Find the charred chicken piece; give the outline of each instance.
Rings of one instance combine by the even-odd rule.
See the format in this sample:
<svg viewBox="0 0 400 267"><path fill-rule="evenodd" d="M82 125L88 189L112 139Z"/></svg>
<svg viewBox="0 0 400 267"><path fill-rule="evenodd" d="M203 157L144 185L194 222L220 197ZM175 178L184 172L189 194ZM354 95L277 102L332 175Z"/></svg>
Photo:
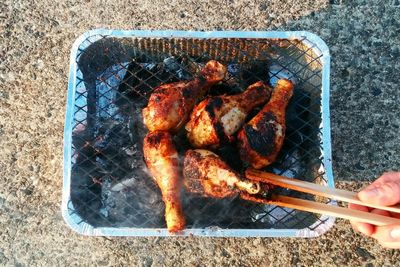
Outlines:
<svg viewBox="0 0 400 267"><path fill-rule="evenodd" d="M292 97L294 85L290 80L282 79L278 81L270 100L255 117L245 124L238 134L238 144L240 152L240 155L243 161L250 164L253 168L258 169L265 167L274 162L282 146L284 140L286 127L285 122L286 108L290 99Z"/></svg>
<svg viewBox="0 0 400 267"><path fill-rule="evenodd" d="M179 168L178 154L173 144L171 135L168 132L158 131L146 135L143 145L144 156L146 164L153 177L160 188L165 206L165 218L168 230L171 232L177 232L184 229L185 225L185 219L182 211L180 198L181 188L181 182Z"/></svg>
<svg viewBox="0 0 400 267"><path fill-rule="evenodd" d="M243 191L249 194L256 194L260 192L260 183L242 179L236 172L232 171L230 167L215 154L213 152L206 150L199 149L195 150L188 150L185 155L183 171L184 181L184 185L188 192L206 196L217 198L233 197L237 195L242 191Z"/></svg>
<svg viewBox="0 0 400 267"><path fill-rule="evenodd" d="M144 123L151 132L159 130L165 131L176 132L186 123L190 113L196 103L208 90L211 86L219 82L225 77L227 70L225 66L214 60L210 60L203 68L200 72L197 78L190 81L184 81L161 85L154 90L150 97L147 107L142 110Z"/></svg>
<svg viewBox="0 0 400 267"><path fill-rule="evenodd" d="M260 81L251 85L242 93L235 95L228 96L226 95L209 98L201 102L194 108L189 121L186 126L187 134L189 140L192 145L197 148L203 148L210 147L215 148L225 142L233 139L233 134L237 132L244 123L249 112L255 107L264 103L269 100L272 90L269 86Z"/></svg>

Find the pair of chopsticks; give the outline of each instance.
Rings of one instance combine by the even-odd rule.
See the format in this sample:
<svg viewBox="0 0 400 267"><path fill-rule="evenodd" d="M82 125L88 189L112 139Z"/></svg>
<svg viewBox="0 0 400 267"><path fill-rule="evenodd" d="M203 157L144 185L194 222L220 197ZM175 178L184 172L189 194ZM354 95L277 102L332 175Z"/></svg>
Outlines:
<svg viewBox="0 0 400 267"><path fill-rule="evenodd" d="M245 194L241 196L247 200L259 202L315 213L322 214L355 221L368 223L379 226L391 224L400 223L400 219L390 217L371 213L357 210L353 210L345 208L302 199L278 195L274 195L269 199L258 198L251 195ZM251 180L267 183L294 190L319 196L364 206L388 211L398 213L400 214L400 206L383 206L363 203L359 200L356 193L349 191L338 189L330 188L317 184L299 180L291 179L281 176L252 169L248 169L246 172L246 177Z"/></svg>

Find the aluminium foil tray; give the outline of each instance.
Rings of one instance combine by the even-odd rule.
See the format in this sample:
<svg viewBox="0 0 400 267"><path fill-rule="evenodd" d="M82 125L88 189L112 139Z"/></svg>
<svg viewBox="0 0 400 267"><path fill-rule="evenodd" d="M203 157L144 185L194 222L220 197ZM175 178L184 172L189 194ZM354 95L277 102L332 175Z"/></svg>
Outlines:
<svg viewBox="0 0 400 267"><path fill-rule="evenodd" d="M190 78L194 69L212 58L228 65L232 79L223 82L240 91L247 82L264 79L273 84L279 78L284 77L295 80L297 96L288 107L290 115L286 144L280 162L266 170L290 177L294 177L334 187L331 156L329 97L330 56L327 45L317 35L304 31L286 32L216 31L210 32L188 31L166 31L114 30L98 29L86 32L75 41L71 51L64 137L64 170L62 202L62 214L67 224L80 234L95 236L172 236L166 229L163 219L163 206L157 186L150 179L143 164L140 139L144 130L138 117L152 89L162 83ZM187 229L177 235L188 236L243 237L316 237L327 231L334 224L334 218L267 205L248 205L239 201L220 202L213 200L201 200L188 198L183 205L188 222ZM300 197L310 198L289 190L284 190L284 194ZM333 200L312 199L335 205ZM220 87L222 93L238 93L226 91L227 86ZM242 68L240 76L236 68Z"/></svg>

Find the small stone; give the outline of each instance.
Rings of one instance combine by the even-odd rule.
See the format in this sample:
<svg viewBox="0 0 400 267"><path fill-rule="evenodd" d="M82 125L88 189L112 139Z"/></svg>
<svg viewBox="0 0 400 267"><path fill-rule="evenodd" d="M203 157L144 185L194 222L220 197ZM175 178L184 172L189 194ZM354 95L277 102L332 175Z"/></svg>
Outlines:
<svg viewBox="0 0 400 267"><path fill-rule="evenodd" d="M221 256L226 258L230 258L231 256L228 251L227 251L223 248L221 252Z"/></svg>
<svg viewBox="0 0 400 267"><path fill-rule="evenodd" d="M356 164L355 167L356 169L361 170L365 170L365 169L360 163L360 162Z"/></svg>
<svg viewBox="0 0 400 267"><path fill-rule="evenodd" d="M398 58L396 57L400 56L400 49L398 47L394 47L392 48L391 49L391 56L395 58Z"/></svg>
<svg viewBox="0 0 400 267"><path fill-rule="evenodd" d="M0 98L7 99L9 99L9 93L5 91L0 91Z"/></svg>
<svg viewBox="0 0 400 267"><path fill-rule="evenodd" d="M33 190L29 188L25 188L27 189L23 189L22 191L24 194L29 196L30 195L33 193Z"/></svg>
<svg viewBox="0 0 400 267"><path fill-rule="evenodd" d="M388 64L389 59L387 57L383 56L382 55L379 59L379 63L382 65L384 65Z"/></svg>
<svg viewBox="0 0 400 267"><path fill-rule="evenodd" d="M382 93L381 89L377 88L372 88L371 93L373 96L377 96L381 94Z"/></svg>
<svg viewBox="0 0 400 267"><path fill-rule="evenodd" d="M10 72L6 73L1 73L0 76L0 80L4 80L6 82L13 82L15 80L15 76L13 72Z"/></svg>
<svg viewBox="0 0 400 267"><path fill-rule="evenodd" d="M101 266L109 266L109 261L105 260L103 260L96 263L98 264L96 265Z"/></svg>
<svg viewBox="0 0 400 267"><path fill-rule="evenodd" d="M38 184L38 178L34 176L30 176L31 182L32 180L32 185L35 186Z"/></svg>
<svg viewBox="0 0 400 267"><path fill-rule="evenodd" d="M299 256L298 252L294 252L293 255L292 259L291 260L292 265L295 266L299 263L300 259L299 261Z"/></svg>
<svg viewBox="0 0 400 267"><path fill-rule="evenodd" d="M361 257L365 260L375 259L375 257L369 253L366 249L359 247L357 247L356 250L357 255Z"/></svg>
<svg viewBox="0 0 400 267"><path fill-rule="evenodd" d="M253 241L253 245L255 246L259 246L261 243L261 239L259 238L255 238Z"/></svg>
<svg viewBox="0 0 400 267"><path fill-rule="evenodd" d="M348 77L350 73L348 69L343 69L341 72L341 76L344 77Z"/></svg>
<svg viewBox="0 0 400 267"><path fill-rule="evenodd" d="M0 251L0 263L5 263L7 259L4 254Z"/></svg>
<svg viewBox="0 0 400 267"><path fill-rule="evenodd" d="M149 267L153 265L153 259L149 257L144 257L146 258L142 258L142 262L141 266L145 267Z"/></svg>
<svg viewBox="0 0 400 267"><path fill-rule="evenodd" d="M37 67L39 70L44 68L45 65L43 61L39 59L37 62Z"/></svg>
<svg viewBox="0 0 400 267"><path fill-rule="evenodd" d="M4 205L6 200L4 198L0 197L0 210Z"/></svg>
<svg viewBox="0 0 400 267"><path fill-rule="evenodd" d="M268 5L266 3L262 3L259 8L260 11L266 11L268 9Z"/></svg>

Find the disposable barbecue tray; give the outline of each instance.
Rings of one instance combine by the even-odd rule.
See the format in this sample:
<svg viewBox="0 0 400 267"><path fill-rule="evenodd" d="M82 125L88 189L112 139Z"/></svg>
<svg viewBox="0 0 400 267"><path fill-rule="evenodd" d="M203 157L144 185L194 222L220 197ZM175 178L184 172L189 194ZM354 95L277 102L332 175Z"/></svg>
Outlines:
<svg viewBox="0 0 400 267"><path fill-rule="evenodd" d="M334 187L332 170L329 107L329 83L330 59L328 47L318 36L307 32L245 32L231 31L209 32L183 31L121 31L100 29L86 32L74 42L71 54L64 138L64 176L62 206L63 217L69 226L81 234L109 236L169 236L164 220L164 207L159 189L149 174L143 160L142 143L146 130L141 119L141 109L145 107L152 90L160 84L191 79L208 60L216 59L228 67L228 77L209 91L211 95L240 93L250 84L260 80L274 85L279 78L290 78L295 84L294 95L287 110L287 129L285 143L276 162L264 170L281 175ZM179 235L189 236L224 236L247 237L252 236L275 237L314 237L323 233L333 225L334 218L270 205L252 204L239 199L216 199L202 198L183 192L182 200L188 228ZM239 173L244 170L234 145L226 145L216 152ZM173 137L179 153L183 154L190 146L183 131ZM286 189L275 189L281 194L335 204L328 199L320 199Z"/></svg>

